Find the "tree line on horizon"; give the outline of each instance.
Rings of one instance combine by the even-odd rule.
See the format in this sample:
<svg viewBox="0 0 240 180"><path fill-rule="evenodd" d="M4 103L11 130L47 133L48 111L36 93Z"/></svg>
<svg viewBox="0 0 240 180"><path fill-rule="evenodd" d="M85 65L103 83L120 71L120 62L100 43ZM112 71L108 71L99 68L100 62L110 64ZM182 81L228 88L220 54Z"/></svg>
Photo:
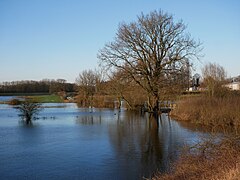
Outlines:
<svg viewBox="0 0 240 180"><path fill-rule="evenodd" d="M19 81L4 82L0 83L0 93L5 94L3 93L9 94L14 93L18 94L35 93L44 93L51 94L56 93L61 91L70 92L74 92L76 88L74 83L67 83L67 81L63 79L52 80L48 79L44 79L40 81L27 80Z"/></svg>

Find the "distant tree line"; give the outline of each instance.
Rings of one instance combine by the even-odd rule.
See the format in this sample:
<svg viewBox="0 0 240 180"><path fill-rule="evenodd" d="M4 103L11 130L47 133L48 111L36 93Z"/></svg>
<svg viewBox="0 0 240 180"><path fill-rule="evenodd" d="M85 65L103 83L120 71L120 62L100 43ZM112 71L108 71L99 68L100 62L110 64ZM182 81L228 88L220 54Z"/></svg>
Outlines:
<svg viewBox="0 0 240 180"><path fill-rule="evenodd" d="M75 84L73 83L67 83L67 81L63 79L52 80L48 79L44 79L40 81L36 81L30 80L20 81L4 82L0 83L0 93L50 93L50 94L62 91L69 92L74 92L75 90Z"/></svg>

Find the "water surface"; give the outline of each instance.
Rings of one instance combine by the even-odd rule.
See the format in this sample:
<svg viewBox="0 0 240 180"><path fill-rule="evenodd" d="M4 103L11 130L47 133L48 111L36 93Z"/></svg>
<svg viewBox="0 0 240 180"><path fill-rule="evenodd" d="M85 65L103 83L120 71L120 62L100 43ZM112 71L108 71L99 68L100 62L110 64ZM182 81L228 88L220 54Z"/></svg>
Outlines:
<svg viewBox="0 0 240 180"><path fill-rule="evenodd" d="M169 162L175 160L179 153L179 149L184 145L196 142L203 133L182 126L177 122L169 119L166 115L162 115L158 122L147 114L143 115L131 112L106 109L102 110L98 109L79 109L73 104L44 104L45 108L39 115L39 119L33 121L32 125L28 126L20 121L16 110L10 106L1 104L0 107L0 175L1 179L139 179L152 176L157 170L164 172L169 168Z"/></svg>

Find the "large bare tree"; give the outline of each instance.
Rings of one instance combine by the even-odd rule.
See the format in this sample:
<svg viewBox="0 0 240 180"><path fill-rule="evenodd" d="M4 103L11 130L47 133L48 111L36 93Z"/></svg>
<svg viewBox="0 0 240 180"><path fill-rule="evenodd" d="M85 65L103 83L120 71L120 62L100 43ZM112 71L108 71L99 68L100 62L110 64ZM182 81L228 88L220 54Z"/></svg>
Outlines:
<svg viewBox="0 0 240 180"><path fill-rule="evenodd" d="M123 71L142 88L147 92L149 100L149 106L150 110L158 110L160 106L158 106L161 95L161 88L168 77L174 77L173 74L180 72L182 67L191 60L197 59L201 50L201 43L194 40L186 31L186 27L182 21L176 22L173 19L172 15L170 15L161 11L154 11L146 15L142 14L138 17L136 22L128 23L124 23L120 25L114 41L107 44L99 51L98 56L102 65L109 68L109 70L119 70Z"/></svg>

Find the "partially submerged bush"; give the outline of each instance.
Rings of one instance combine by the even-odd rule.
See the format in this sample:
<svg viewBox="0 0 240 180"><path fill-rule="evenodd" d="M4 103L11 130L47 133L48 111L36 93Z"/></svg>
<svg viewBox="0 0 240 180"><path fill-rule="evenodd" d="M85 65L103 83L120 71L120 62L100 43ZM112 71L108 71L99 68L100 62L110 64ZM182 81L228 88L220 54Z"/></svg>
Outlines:
<svg viewBox="0 0 240 180"><path fill-rule="evenodd" d="M36 103L29 101L22 101L20 105L17 108L17 109L20 113L19 115L22 119L26 121L26 124L30 124L33 118L35 118L42 109L42 107L40 103Z"/></svg>
<svg viewBox="0 0 240 180"><path fill-rule="evenodd" d="M18 99L13 99L9 101L8 104L11 105L20 105L21 103L22 102Z"/></svg>

